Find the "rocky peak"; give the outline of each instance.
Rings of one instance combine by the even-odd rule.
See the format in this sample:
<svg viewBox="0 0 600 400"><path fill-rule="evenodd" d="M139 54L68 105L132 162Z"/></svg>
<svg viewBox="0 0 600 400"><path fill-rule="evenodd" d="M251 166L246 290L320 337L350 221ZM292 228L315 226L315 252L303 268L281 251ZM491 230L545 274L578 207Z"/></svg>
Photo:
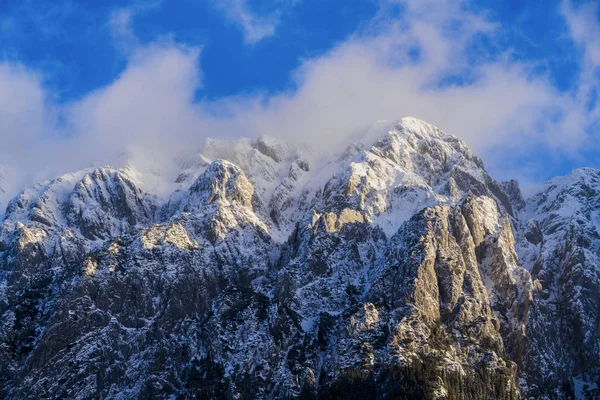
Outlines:
<svg viewBox="0 0 600 400"><path fill-rule="evenodd" d="M25 188L21 193L11 200L8 204L3 224L3 233L11 231L13 226L18 222L28 225L46 230L56 229L61 225L66 224L64 213L64 207L69 198L74 186L84 173L83 170L72 174L67 174L57 178Z"/></svg>
<svg viewBox="0 0 600 400"><path fill-rule="evenodd" d="M256 233L263 235L268 231L267 227L255 212L256 194L253 186L246 177L242 169L230 162L222 160L216 160L211 163L190 188L182 203L181 210L186 217L199 221L209 240L213 243L226 240L234 231L239 234L249 228L252 232L250 238ZM174 218L180 218L178 213Z"/></svg>
<svg viewBox="0 0 600 400"><path fill-rule="evenodd" d="M258 179L257 172L261 172L261 164L266 164L272 166L279 164L288 164L301 156L301 151L299 147L288 142L275 138L267 136L262 136L257 139L244 138L232 140L207 139L202 146L200 152L205 159L210 160L225 159L237 165L244 170L249 177L256 174Z"/></svg>
<svg viewBox="0 0 600 400"><path fill-rule="evenodd" d="M101 168L93 170L84 170L62 176L49 181L26 188L9 203L3 224L3 234L13 231L16 223L20 222L31 229L45 232L50 246L66 230L72 233L77 232L89 239L106 239L129 231L138 225L147 224L153 222L156 206L154 198L142 192L136 185L134 181L123 172L108 168Z"/></svg>
<svg viewBox="0 0 600 400"><path fill-rule="evenodd" d="M527 200L521 219L523 228L520 238L520 251L522 260L529 269L533 268L534 264L539 263L537 258L542 252L555 251L557 246L562 245L569 237L573 244L593 251L600 248L600 170L589 168L580 168L565 176L555 178L546 183L537 193Z"/></svg>
<svg viewBox="0 0 600 400"><path fill-rule="evenodd" d="M269 157L279 164L287 160L293 160L297 158L298 154L298 148L290 143L268 136L261 136L260 138L252 142L252 146L258 150L261 153Z"/></svg>
<svg viewBox="0 0 600 400"><path fill-rule="evenodd" d="M224 204L235 203L248 208L252 209L252 198L255 190L246 177L243 171L239 167L228 161L222 160L218 160L211 163L204 172L189 189L189 198L184 210L189 211L196 207L202 207L216 202Z"/></svg>
<svg viewBox="0 0 600 400"><path fill-rule="evenodd" d="M177 209L183 193L202 175L209 164L217 160L226 160L239 168L254 190L253 209L270 229L271 233L281 241L285 240L293 228L294 221L292 215L297 214L297 200L309 174L310 166L309 160L302 148L278 139L265 136L256 139L245 138L233 140L225 140L207 139L201 147L200 151L183 163L182 170L176 181L179 186L179 190L171 199L170 209Z"/></svg>
<svg viewBox="0 0 600 400"><path fill-rule="evenodd" d="M84 175L80 181L76 184L66 206L68 223L79 228L83 236L92 239L105 239L126 232L139 225L147 225L153 221L156 208L154 200L139 189L133 180L124 173L109 167L96 169Z"/></svg>
<svg viewBox="0 0 600 400"><path fill-rule="evenodd" d="M384 124L385 133L371 131L370 135L374 140L371 146L354 145L356 151L352 157L347 150L345 156L340 159L344 167L329 180L323 190L323 210L339 213L345 208L352 208L361 212L368 220L378 223L387 234L393 234L401 224L417 212L428 206L457 203L467 195L491 197L498 202L503 212L511 212L511 207L502 188L491 179L485 170L481 161L468 148L465 143L454 136L445 133L431 125L413 118L404 118L390 129Z"/></svg>
<svg viewBox="0 0 600 400"><path fill-rule="evenodd" d="M520 188L519 182L515 179L511 179L511 180L500 183L500 186L506 195L511 206L514 211L519 212L523 210L526 204Z"/></svg>
<svg viewBox="0 0 600 400"><path fill-rule="evenodd" d="M549 213L549 215L566 215L574 212L579 215L585 216L590 210L600 202L600 170L589 168L581 168L575 170L566 176L558 177L551 180L535 195L528 202L528 211L532 212L536 214Z"/></svg>
<svg viewBox="0 0 600 400"><path fill-rule="evenodd" d="M398 146L403 147L407 145L416 153L424 157L433 158L437 167L434 171L440 169L448 169L454 166L460 166L474 170L483 170L483 163L468 147L465 142L453 135L449 134L430 124L412 117L407 117L399 121L387 136L394 138L399 141ZM419 163L415 163L417 167Z"/></svg>

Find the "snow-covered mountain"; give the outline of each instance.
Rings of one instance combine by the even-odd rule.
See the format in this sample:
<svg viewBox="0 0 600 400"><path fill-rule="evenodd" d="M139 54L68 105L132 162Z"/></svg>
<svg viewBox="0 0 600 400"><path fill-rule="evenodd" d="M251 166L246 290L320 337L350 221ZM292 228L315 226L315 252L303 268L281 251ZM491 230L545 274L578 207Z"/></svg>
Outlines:
<svg viewBox="0 0 600 400"><path fill-rule="evenodd" d="M135 167L86 169L26 188L8 203L0 230L0 396L8 398L409 398L554 399L597 395L600 366L600 275L600 171L586 168L549 182L536 196L524 201L516 181L497 183L487 174L482 163L461 140L415 118L405 118L395 124L377 123L346 148L323 160L310 151L270 137L225 141L207 140L194 155L184 158L167 200L145 190Z"/></svg>
<svg viewBox="0 0 600 400"><path fill-rule="evenodd" d="M527 332L528 337L524 367L529 375L534 394L544 393L550 398L557 398L563 386L571 387L578 398L583 398L586 387L590 398L599 398L600 354L600 171L589 168L580 168L568 175L552 179L538 193L528 200L522 212L519 246L522 263L530 271L538 286L530 314Z"/></svg>

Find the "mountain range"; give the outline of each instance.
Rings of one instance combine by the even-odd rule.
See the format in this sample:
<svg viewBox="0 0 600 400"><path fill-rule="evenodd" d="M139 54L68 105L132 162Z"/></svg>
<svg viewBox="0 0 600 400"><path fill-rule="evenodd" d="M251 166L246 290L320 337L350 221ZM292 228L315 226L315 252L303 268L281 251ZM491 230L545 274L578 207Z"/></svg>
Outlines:
<svg viewBox="0 0 600 400"><path fill-rule="evenodd" d="M146 190L143 176L133 166L92 168L71 173L25 188L7 204L0 226L0 397L14 399L49 398L274 399L386 399L571 399L600 398L600 170L581 168L545 183L534 196L524 199L517 181L497 182L487 173L482 162L462 140L416 118L404 118L397 123L379 122L360 134L349 146L318 160L310 149L272 138L205 141L197 153L181 160L179 173L166 198Z"/></svg>

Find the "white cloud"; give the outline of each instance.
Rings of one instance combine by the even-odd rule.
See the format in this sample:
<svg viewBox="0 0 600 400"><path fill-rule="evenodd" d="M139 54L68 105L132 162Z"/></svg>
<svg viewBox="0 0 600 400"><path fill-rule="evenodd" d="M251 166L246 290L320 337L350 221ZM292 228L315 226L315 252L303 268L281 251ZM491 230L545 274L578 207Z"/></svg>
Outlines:
<svg viewBox="0 0 600 400"><path fill-rule="evenodd" d="M591 2L576 6L567 0L563 0L561 7L562 12L570 29L572 37L582 48L588 61L596 67L600 66L600 33L600 24L598 24L597 17L600 12L600 7L596 2Z"/></svg>
<svg viewBox="0 0 600 400"><path fill-rule="evenodd" d="M409 2L404 19L399 21L386 19L383 14L365 34L354 36L325 55L305 62L296 73L298 90L266 98L233 99L229 103L230 113L256 132L265 132L333 145L353 130L380 119L397 119L406 115L417 116L463 138L480 154L498 146L525 151L536 145L542 145L554 149L578 149L584 139L584 111L577 99L557 92L543 76L537 78L531 74L532 66L511 61L508 57L499 57L499 61L471 67L464 50L475 34L491 34L498 28L476 15L460 10L460 6L453 2L437 2L434 8L419 2ZM477 78L473 84L440 88L434 83L449 73L466 68ZM419 61L414 63L408 53L416 46L420 49ZM548 113L563 114L564 118L549 123Z"/></svg>
<svg viewBox="0 0 600 400"><path fill-rule="evenodd" d="M201 109L193 104L194 91L200 86L200 74L197 63L200 49L181 46L168 42L137 49L130 55L128 67L114 82L89 94L82 99L66 105L53 104L51 96L44 92L40 78L22 67L0 63L0 156L0 165L18 172L6 177L7 195L15 195L13 190L26 183L38 181L88 166L109 164L120 166L125 162L134 162L147 170L153 169L153 165L168 167L174 154L189 147L190 143L199 144L206 125L200 118Z"/></svg>
<svg viewBox="0 0 600 400"><path fill-rule="evenodd" d="M572 38L579 48L582 53L581 70L579 77L579 83L576 94L579 102L584 103L588 102L593 94L600 97L600 24L597 19L600 14L600 5L594 2L585 3L576 7L569 1L563 0L561 10L567 23ZM600 128L600 99L589 108L586 118L583 122L589 125L596 125L596 129Z"/></svg>
<svg viewBox="0 0 600 400"><path fill-rule="evenodd" d="M140 2L127 7L118 8L112 11L108 23L109 28L116 45L125 53L129 53L135 50L139 45L139 41L133 30L132 25L134 18L140 14L156 8L161 5L161 0Z"/></svg>
<svg viewBox="0 0 600 400"><path fill-rule="evenodd" d="M0 158L7 164L17 163L26 158L30 145L42 139L51 129L53 122L51 110L47 101L46 94L42 88L40 76L28 70L22 65L6 63L0 63L0 136L2 140L0 148Z"/></svg>
<svg viewBox="0 0 600 400"><path fill-rule="evenodd" d="M294 141L311 141L322 150L338 148L350 134L375 121L413 115L461 137L503 178L515 174L527 180L539 172L535 165L510 165L503 161L505 154L526 153L533 149L546 148L555 154L574 156L593 140L586 129L594 118L580 93L562 93L553 88L547 77L531 74L532 66L511 60L507 52L495 61L471 66L465 50L475 35L495 35L498 28L480 16L467 12L454 2L435 2L435 7L412 1L407 4L404 18L389 18L384 7L372 23L324 55L304 61L293 77L296 89L273 95L261 93L200 102L194 101L194 94L201 89L201 72L198 63L199 48L190 48L168 41L131 49L127 68L113 83L65 106L52 105L51 96L43 91L39 77L19 67L3 65L0 69L0 132L3 142L2 162L26 172L51 176L98 162L118 164L127 160L144 169L169 167L173 154L196 149L205 137L234 137L266 134ZM473 80L469 84L439 87L438 80L455 71L468 71ZM58 114L66 123L55 129ZM414 57L414 48L419 48L418 57Z"/></svg>
<svg viewBox="0 0 600 400"><path fill-rule="evenodd" d="M214 3L218 9L223 12L226 19L240 28L244 36L244 41L249 44L255 44L267 37L274 35L278 24L280 23L281 15L283 8L279 8L264 15L260 15L252 10L246 0L219 0Z"/></svg>
<svg viewBox="0 0 600 400"><path fill-rule="evenodd" d="M131 8L121 8L113 11L109 20L109 26L112 35L122 48L127 48L137 44L137 39L132 30L131 24L134 12Z"/></svg>
<svg viewBox="0 0 600 400"><path fill-rule="evenodd" d="M110 85L93 92L64 111L70 124L68 128L74 138L67 145L77 149L77 157L70 160L73 168L93 162L101 164L121 164L125 161L132 162L147 171L161 166L168 167L174 155L190 147L190 143L199 144L206 126L201 117L201 110L193 102L194 92L200 85L200 73L198 67L199 49L180 46L168 42L138 49L131 55L127 69Z"/></svg>

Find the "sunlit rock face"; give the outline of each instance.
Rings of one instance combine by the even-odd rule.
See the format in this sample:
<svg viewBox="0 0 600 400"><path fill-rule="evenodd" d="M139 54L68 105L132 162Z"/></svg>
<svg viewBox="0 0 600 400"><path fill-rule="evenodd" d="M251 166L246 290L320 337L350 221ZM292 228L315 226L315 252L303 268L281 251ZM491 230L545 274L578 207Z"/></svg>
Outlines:
<svg viewBox="0 0 600 400"><path fill-rule="evenodd" d="M197 154L185 159L166 199L145 192L136 171L106 167L75 172L29 187L8 203L0 231L0 397L19 399L42 398L200 398L255 399L266 398L427 398L446 399L593 398L600 374L599 337L600 172L586 168L550 182L536 195L524 201L516 181L497 183L487 174L482 163L461 140L415 118L406 118L381 130L382 123L369 130L362 139L323 160L313 156L310 150L267 137L227 141L207 140Z"/></svg>

